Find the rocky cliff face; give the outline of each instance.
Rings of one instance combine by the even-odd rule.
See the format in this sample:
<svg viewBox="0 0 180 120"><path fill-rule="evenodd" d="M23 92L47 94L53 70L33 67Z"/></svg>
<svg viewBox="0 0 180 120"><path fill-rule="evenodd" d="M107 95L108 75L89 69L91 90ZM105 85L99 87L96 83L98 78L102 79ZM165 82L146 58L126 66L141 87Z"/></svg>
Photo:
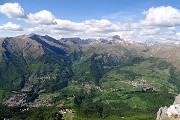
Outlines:
<svg viewBox="0 0 180 120"><path fill-rule="evenodd" d="M157 117L156 120L180 120L180 94L177 96L176 96L175 100L173 104L174 105L171 105L170 107L164 106L166 107L161 107L157 113Z"/></svg>

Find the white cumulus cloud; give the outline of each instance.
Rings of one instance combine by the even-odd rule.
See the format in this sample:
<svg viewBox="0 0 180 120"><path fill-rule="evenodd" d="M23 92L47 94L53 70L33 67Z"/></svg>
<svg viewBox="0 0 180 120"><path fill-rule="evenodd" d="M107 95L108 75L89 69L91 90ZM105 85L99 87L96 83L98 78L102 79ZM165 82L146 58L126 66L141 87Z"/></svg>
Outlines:
<svg viewBox="0 0 180 120"><path fill-rule="evenodd" d="M27 17L25 14L24 9L17 3L5 3L4 5L0 5L0 13L4 14L10 18L23 19Z"/></svg>
<svg viewBox="0 0 180 120"><path fill-rule="evenodd" d="M141 36L154 35L159 34L160 30L160 28L154 28L152 29L143 29L139 31L139 35Z"/></svg>
<svg viewBox="0 0 180 120"><path fill-rule="evenodd" d="M4 23L1 27L0 25L0 30L7 31L22 31L23 30L20 25L14 24L10 22L9 22L5 24Z"/></svg>
<svg viewBox="0 0 180 120"><path fill-rule="evenodd" d="M56 17L50 12L46 10L43 10L34 14L31 14L31 12L28 16L28 19L26 20L28 23L37 25L38 24L49 25L56 24L55 19Z"/></svg>
<svg viewBox="0 0 180 120"><path fill-rule="evenodd" d="M179 26L180 24L180 10L172 7L170 6L164 7L166 6L159 6L161 7L151 8L147 11L143 12L146 16L145 20L142 21L142 24L147 25L157 26L168 27Z"/></svg>
<svg viewBox="0 0 180 120"><path fill-rule="evenodd" d="M66 20L56 19L56 23L58 23L54 26L51 27L56 30L57 30L73 32L81 32L86 30L87 28L88 27L84 25L84 23L73 22L69 20Z"/></svg>
<svg viewBox="0 0 180 120"><path fill-rule="evenodd" d="M87 33L94 33L92 32L97 33L99 33L104 34L102 33L106 34L105 33L113 32L121 30L120 25L119 27L116 23L112 23L111 21L105 19L97 20L91 19L93 20L88 20L84 21L84 23L87 27L88 25Z"/></svg>

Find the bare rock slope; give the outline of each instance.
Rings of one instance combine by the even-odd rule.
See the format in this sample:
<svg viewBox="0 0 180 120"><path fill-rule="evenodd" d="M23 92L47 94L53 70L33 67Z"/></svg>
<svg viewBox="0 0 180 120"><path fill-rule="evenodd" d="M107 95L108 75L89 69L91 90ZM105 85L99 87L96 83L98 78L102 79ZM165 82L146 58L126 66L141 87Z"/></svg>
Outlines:
<svg viewBox="0 0 180 120"><path fill-rule="evenodd" d="M164 106L166 107L161 107L157 113L157 117L156 120L180 120L180 94L177 96L176 96L175 100L173 104L174 105L171 105L170 107Z"/></svg>

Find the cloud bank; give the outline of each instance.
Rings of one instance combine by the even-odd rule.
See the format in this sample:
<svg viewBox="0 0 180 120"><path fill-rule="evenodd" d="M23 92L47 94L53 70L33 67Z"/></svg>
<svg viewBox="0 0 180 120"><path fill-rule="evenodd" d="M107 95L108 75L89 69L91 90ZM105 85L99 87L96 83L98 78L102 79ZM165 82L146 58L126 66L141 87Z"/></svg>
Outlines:
<svg viewBox="0 0 180 120"><path fill-rule="evenodd" d="M23 31L22 27L20 25L14 24L10 22L9 22L5 24L4 23L1 27L0 25L0 30L5 31Z"/></svg>

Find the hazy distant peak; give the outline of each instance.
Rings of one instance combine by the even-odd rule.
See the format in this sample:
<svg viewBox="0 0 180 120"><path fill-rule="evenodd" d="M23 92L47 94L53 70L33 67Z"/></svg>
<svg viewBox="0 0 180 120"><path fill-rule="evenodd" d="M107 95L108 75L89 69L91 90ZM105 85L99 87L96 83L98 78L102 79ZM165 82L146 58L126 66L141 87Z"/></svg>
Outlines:
<svg viewBox="0 0 180 120"><path fill-rule="evenodd" d="M109 38L112 40L121 40L122 42L122 38L118 35L115 35Z"/></svg>

